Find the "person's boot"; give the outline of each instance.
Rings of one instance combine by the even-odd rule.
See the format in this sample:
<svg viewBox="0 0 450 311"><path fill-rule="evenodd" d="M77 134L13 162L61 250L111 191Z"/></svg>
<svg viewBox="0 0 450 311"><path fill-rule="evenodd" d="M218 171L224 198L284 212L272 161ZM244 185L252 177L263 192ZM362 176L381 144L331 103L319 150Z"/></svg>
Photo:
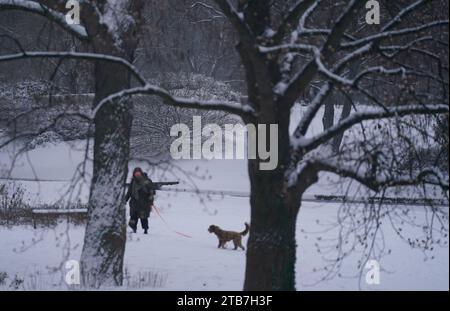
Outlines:
<svg viewBox="0 0 450 311"><path fill-rule="evenodd" d="M131 220L130 220L128 224L129 226L133 231L133 233L136 233L137 229L137 227L135 223Z"/></svg>
<svg viewBox="0 0 450 311"><path fill-rule="evenodd" d="M148 229L144 229L144 234L148 234Z"/></svg>

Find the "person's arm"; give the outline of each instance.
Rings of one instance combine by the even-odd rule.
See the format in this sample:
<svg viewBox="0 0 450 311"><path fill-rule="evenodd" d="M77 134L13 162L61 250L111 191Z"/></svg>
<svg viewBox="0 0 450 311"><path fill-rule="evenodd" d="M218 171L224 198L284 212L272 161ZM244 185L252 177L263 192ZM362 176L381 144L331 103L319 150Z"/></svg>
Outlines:
<svg viewBox="0 0 450 311"><path fill-rule="evenodd" d="M151 205L153 204L155 192L153 188L153 183L149 179L146 183L146 193L149 199L149 201Z"/></svg>
<svg viewBox="0 0 450 311"><path fill-rule="evenodd" d="M155 193L155 186L151 178L145 173L144 174L144 175L149 185L148 187L149 189L148 188L148 193L152 195L155 195L156 191Z"/></svg>

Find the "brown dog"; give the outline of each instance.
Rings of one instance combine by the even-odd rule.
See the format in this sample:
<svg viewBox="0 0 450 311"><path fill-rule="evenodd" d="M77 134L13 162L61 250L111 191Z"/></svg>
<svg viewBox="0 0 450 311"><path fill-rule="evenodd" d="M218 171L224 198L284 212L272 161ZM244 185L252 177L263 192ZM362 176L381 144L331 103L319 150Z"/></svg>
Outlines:
<svg viewBox="0 0 450 311"><path fill-rule="evenodd" d="M223 247L221 248L225 248L225 244L229 241L233 241L235 251L239 246L242 250L246 250L245 249L242 245L242 236L245 236L248 232L250 228L249 224L245 222L245 230L242 232L227 231L223 230L219 227L214 225L209 226L208 231L208 232L216 234L217 237L219 241L218 248Z"/></svg>

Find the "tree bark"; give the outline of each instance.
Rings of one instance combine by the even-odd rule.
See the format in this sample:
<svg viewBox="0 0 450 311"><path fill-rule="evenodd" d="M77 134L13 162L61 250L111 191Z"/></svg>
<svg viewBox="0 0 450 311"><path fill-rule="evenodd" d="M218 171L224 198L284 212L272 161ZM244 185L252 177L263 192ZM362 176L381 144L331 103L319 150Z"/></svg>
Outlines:
<svg viewBox="0 0 450 311"><path fill-rule="evenodd" d="M282 188L285 182L276 176L281 172L274 173L260 170L256 161L249 160L249 170L251 185L251 225L248 246L244 290L256 291L261 290L295 290L296 239L295 238L297 217L301 201L301 193L290 190L284 194Z"/></svg>
<svg viewBox="0 0 450 311"><path fill-rule="evenodd" d="M254 291L261 290L295 290L296 241L295 237L297 216L299 211L303 190L296 187L289 187L285 175L290 160L289 127L289 122L279 123L278 119L285 118L290 109L278 110L278 114L261 112L263 118L253 123L267 124L278 124L278 167L274 170L260 170L260 160L248 159L248 169L251 187L250 203L251 207L251 217L250 234L248 242L244 290ZM271 104L267 102L260 106L271 108ZM257 138L257 144L261 143Z"/></svg>
<svg viewBox="0 0 450 311"><path fill-rule="evenodd" d="M260 171L256 161L249 159L249 170L251 186L251 225L248 243L244 291L271 291L275 290L286 291L296 291L295 281L296 249L296 224L301 205L302 196L309 187L318 181L317 169L313 166L304 169L297 183L289 186L284 178L285 168L282 164L277 172Z"/></svg>
<svg viewBox="0 0 450 311"><path fill-rule="evenodd" d="M93 177L91 186L88 211L89 215L86 230L81 260L82 279L85 286L96 288L103 285L122 285L123 260L125 249L126 236L125 215L125 205L123 201L124 190L128 169L130 132L132 123L131 102L123 99L119 101L106 103L98 112L95 119ZM96 66L96 103L106 96L121 90L130 85L130 78L128 72L119 66L98 62Z"/></svg>
<svg viewBox="0 0 450 311"><path fill-rule="evenodd" d="M88 208L88 219L81 258L81 270L83 286L95 288L102 286L120 286L123 282L123 267L126 238L125 203L124 199L130 148L130 137L132 122L132 105L130 99L121 99L105 103L98 111L95 117L93 179L92 180ZM105 1L101 2L95 11L89 5L84 10L84 21L91 39L94 52L104 54L118 56L132 63L138 43L138 34L142 23L141 14L144 1L138 0L122 0L126 12L116 12L123 15L119 18L132 21L129 25L112 33L105 24L100 22L98 9L105 10L110 9ZM94 108L103 98L120 91L131 87L131 74L126 68L118 64L113 64L103 61L96 61L95 66L95 93Z"/></svg>

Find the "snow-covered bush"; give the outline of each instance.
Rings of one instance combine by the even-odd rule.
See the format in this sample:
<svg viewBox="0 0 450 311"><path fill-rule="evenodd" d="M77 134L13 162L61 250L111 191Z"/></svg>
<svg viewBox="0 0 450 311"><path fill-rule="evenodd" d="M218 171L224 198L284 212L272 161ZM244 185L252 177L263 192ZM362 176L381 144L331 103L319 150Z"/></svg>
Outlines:
<svg viewBox="0 0 450 311"><path fill-rule="evenodd" d="M15 275L13 279L11 281L9 285L9 289L12 290L16 290L25 289L23 288L24 284L24 279L21 278L16 275Z"/></svg>
<svg viewBox="0 0 450 311"><path fill-rule="evenodd" d="M167 282L167 277L168 277L167 273L160 271L154 271L150 270L146 271L139 271L136 273L131 274L126 266L124 272L124 287L135 290L139 289L148 288L160 288L165 286Z"/></svg>
<svg viewBox="0 0 450 311"><path fill-rule="evenodd" d="M53 84L47 81L39 80L26 80L18 83L8 83L0 84L0 123L9 121L20 113L31 110L36 107L36 98L47 95L51 93L56 94L61 94L66 92L62 89L58 88Z"/></svg>
<svg viewBox="0 0 450 311"><path fill-rule="evenodd" d="M0 119L0 126L7 126L7 134L12 137L20 135L29 150L49 142L66 141L81 139L92 136L93 127L89 128L89 122L81 116L89 114L92 102L94 98L92 94L82 95L67 94L64 90L55 90L51 84L38 81L27 81L14 85L3 85L0 89L0 110L4 110ZM237 122L235 118L223 112L191 109L184 109L168 106L160 99L156 97L133 97L134 109L134 121L132 130L131 149L133 157L154 157L163 158L167 157L170 144L173 139L170 135L170 128L177 123L192 124L192 116L202 116L202 122L221 124ZM204 75L180 73L167 73L155 78L152 83L163 86L176 96L206 100L217 100L240 101L240 94L232 90L228 84L213 79Z"/></svg>
<svg viewBox="0 0 450 311"><path fill-rule="evenodd" d="M66 90L56 87L51 83L40 81L25 81L15 84L5 84L0 86L0 127L6 127L6 133L11 137L15 137L19 136L24 139L24 143L29 144L27 149L31 149L43 143L61 140L70 140L84 138L88 136L88 127L89 123L83 116L89 111L93 96L87 95L85 96L73 95L68 94Z"/></svg>
<svg viewBox="0 0 450 311"><path fill-rule="evenodd" d="M448 167L449 155L449 117L448 115L444 117L441 117L435 126L435 134L436 140L439 146L438 150L437 155L440 159L439 164L443 166L448 172L449 166Z"/></svg>
<svg viewBox="0 0 450 311"><path fill-rule="evenodd" d="M6 279L8 278L8 274L6 272L2 271L1 273L0 271L0 286L2 286L6 284Z"/></svg>
<svg viewBox="0 0 450 311"><path fill-rule="evenodd" d="M166 105L161 99L154 97L134 97L134 121L132 131L131 149L133 157L140 158L167 158L171 143L175 138L170 136L170 130L173 125L180 123L186 124L192 128L192 120L193 116L201 116L203 124L210 123L214 123L220 125L238 122L236 118L224 112L200 110L196 109L184 109ZM160 85L169 90L171 94L181 97L205 100L215 100L240 101L240 94L234 91L225 83L216 81L208 76L182 73L169 73L157 78L154 83Z"/></svg>
<svg viewBox="0 0 450 311"><path fill-rule="evenodd" d="M25 193L25 189L20 184L12 185L4 184L0 184L0 225L9 225L21 223L24 219L28 218L31 222L31 209L26 202L24 197Z"/></svg>

